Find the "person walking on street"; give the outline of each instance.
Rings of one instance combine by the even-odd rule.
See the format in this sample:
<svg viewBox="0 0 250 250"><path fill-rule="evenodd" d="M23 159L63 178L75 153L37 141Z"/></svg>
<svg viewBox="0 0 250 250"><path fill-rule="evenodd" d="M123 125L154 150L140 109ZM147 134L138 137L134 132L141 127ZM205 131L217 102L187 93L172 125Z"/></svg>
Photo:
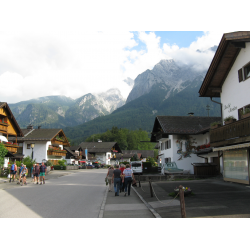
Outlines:
<svg viewBox="0 0 250 250"><path fill-rule="evenodd" d="M134 177L132 169L130 169L130 165L128 164L127 163L126 168L123 172L124 178L123 177L124 187L125 192L124 196L126 196L127 195L127 191L128 191L128 196L130 196L130 191L131 187L132 179L134 179Z"/></svg>
<svg viewBox="0 0 250 250"><path fill-rule="evenodd" d="M120 183L121 177L121 170L119 170L119 165L116 165L115 168L116 168L113 173L112 180L112 181L114 184L114 186L115 196L119 196Z"/></svg>
<svg viewBox="0 0 250 250"><path fill-rule="evenodd" d="M22 179L22 183L21 186L23 186L23 184L27 185L26 178L26 174L28 174L28 170L26 166L27 165L24 165L21 172Z"/></svg>
<svg viewBox="0 0 250 250"><path fill-rule="evenodd" d="M16 175L17 171L17 166L15 161L11 166L10 171L10 178L9 182L11 182L11 178L13 183L15 180Z"/></svg>
<svg viewBox="0 0 250 250"><path fill-rule="evenodd" d="M19 184L21 183L21 173L23 169L24 166L22 162L21 165L19 168L19 181L16 183Z"/></svg>
<svg viewBox="0 0 250 250"><path fill-rule="evenodd" d="M124 192L124 183L122 182L123 176L123 171L126 169L124 164L121 164L121 167L118 169L120 169L122 174L120 184L120 193L123 192Z"/></svg>
<svg viewBox="0 0 250 250"><path fill-rule="evenodd" d="M34 180L34 184L36 181L36 184L39 184L39 168L40 168L38 163L36 164L35 165L33 169Z"/></svg>
<svg viewBox="0 0 250 250"><path fill-rule="evenodd" d="M114 166L112 164L108 171L107 175L109 187L109 192L112 192L112 188L113 190L112 185L112 178L114 170Z"/></svg>
<svg viewBox="0 0 250 250"><path fill-rule="evenodd" d="M33 171L35 164L33 164L31 168L31 175L32 181L34 184L34 176Z"/></svg>
<svg viewBox="0 0 250 250"><path fill-rule="evenodd" d="M43 161L42 164L39 169L40 181L40 185L42 185L42 180L44 185L45 183L45 176L47 171L47 167L43 164L45 163Z"/></svg>

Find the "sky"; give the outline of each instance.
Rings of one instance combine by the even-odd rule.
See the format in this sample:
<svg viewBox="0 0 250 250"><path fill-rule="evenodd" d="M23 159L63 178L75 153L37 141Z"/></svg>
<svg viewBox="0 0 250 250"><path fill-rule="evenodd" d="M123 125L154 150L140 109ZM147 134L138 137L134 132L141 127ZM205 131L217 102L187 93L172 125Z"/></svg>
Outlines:
<svg viewBox="0 0 250 250"><path fill-rule="evenodd" d="M132 89L123 81L128 77L134 80L138 75L148 69L152 69L154 65L163 59L173 59L177 62L194 65L199 71L208 68L214 54L212 51L201 53L196 50L205 51L211 47L218 44L222 36L223 32L156 32L152 31L148 32L143 31L133 32L126 31L120 32L92 31L84 32L31 32L0 32L0 77L0 82L1 90L0 99L9 103L13 103L43 96L56 95L64 95L76 99L88 93L96 93L105 92L112 88L119 88L124 98L126 98Z"/></svg>

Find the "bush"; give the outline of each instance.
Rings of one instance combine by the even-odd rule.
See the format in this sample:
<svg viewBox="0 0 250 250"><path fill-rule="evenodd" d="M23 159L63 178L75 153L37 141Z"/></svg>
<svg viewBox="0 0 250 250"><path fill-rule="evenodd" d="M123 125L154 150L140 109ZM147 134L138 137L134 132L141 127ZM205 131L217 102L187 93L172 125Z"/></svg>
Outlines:
<svg viewBox="0 0 250 250"><path fill-rule="evenodd" d="M61 166L66 166L66 162L68 161L65 160L58 160L58 164Z"/></svg>
<svg viewBox="0 0 250 250"><path fill-rule="evenodd" d="M66 170L66 166L58 165L54 165L53 168L54 166L54 170Z"/></svg>

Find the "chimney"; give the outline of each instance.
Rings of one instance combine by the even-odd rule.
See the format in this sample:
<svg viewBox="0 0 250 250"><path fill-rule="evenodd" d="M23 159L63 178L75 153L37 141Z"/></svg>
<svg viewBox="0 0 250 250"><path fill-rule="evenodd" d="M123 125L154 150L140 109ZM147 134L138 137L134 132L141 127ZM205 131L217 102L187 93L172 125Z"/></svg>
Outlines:
<svg viewBox="0 0 250 250"><path fill-rule="evenodd" d="M187 114L190 116L194 116L194 113L191 112Z"/></svg>
<svg viewBox="0 0 250 250"><path fill-rule="evenodd" d="M32 130L33 128L33 127L30 123L27 127L27 129Z"/></svg>

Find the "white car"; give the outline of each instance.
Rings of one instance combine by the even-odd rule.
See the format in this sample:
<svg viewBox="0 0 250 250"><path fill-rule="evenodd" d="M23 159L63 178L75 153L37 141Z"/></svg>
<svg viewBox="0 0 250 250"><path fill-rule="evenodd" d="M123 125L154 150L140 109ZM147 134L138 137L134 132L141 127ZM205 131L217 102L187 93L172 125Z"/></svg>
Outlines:
<svg viewBox="0 0 250 250"><path fill-rule="evenodd" d="M130 166L133 172L133 174L141 174L142 176L143 172L143 165L142 161L132 161L131 163L130 161Z"/></svg>

